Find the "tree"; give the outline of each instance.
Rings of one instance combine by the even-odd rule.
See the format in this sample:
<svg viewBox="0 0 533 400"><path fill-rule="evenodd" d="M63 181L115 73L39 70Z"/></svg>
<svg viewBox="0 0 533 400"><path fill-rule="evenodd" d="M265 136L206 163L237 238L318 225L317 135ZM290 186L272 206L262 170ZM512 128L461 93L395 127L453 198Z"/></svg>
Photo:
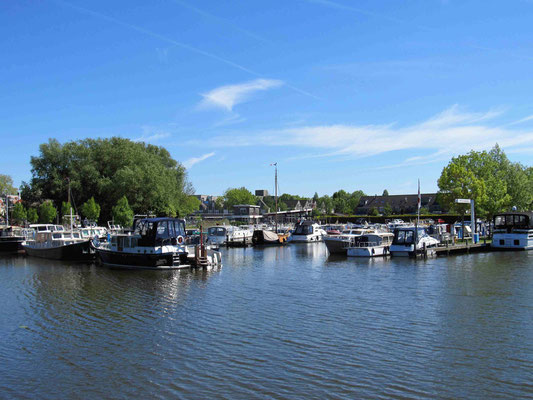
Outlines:
<svg viewBox="0 0 533 400"><path fill-rule="evenodd" d="M81 206L81 212L84 217L92 221L97 221L99 217L101 208L95 201L93 196L90 199Z"/></svg>
<svg viewBox="0 0 533 400"><path fill-rule="evenodd" d="M386 203L383 210L383 215L388 216L392 215L393 214L393 210L391 205L389 204L391 203Z"/></svg>
<svg viewBox="0 0 533 400"><path fill-rule="evenodd" d="M220 196L215 201L215 209L219 211L223 211L224 209L224 197Z"/></svg>
<svg viewBox="0 0 533 400"><path fill-rule="evenodd" d="M17 194L17 189L13 186L13 182L12 178L8 175L6 175L0 174L0 196L8 194L12 195Z"/></svg>
<svg viewBox="0 0 533 400"><path fill-rule="evenodd" d="M39 222L45 224L52 223L56 217L57 215L57 210L54 206L52 202L53 201L47 200L40 205L39 210Z"/></svg>
<svg viewBox="0 0 533 400"><path fill-rule="evenodd" d="M386 188L383 192L382 196L389 196L388 190Z"/></svg>
<svg viewBox="0 0 533 400"><path fill-rule="evenodd" d="M533 184L528 174L528 169L518 163L511 163L497 144L489 151L476 152L472 151L465 155L454 157L444 169L438 181L439 189L439 202L454 211L462 211L465 207L454 203L456 198L469 198L474 200L476 213L482 217L490 218L496 213L508 209L514 205L523 210L528 210L533 200Z"/></svg>
<svg viewBox="0 0 533 400"><path fill-rule="evenodd" d="M29 208L27 211L27 219L30 224L34 224L38 222L39 217L38 216L37 210L34 208Z"/></svg>
<svg viewBox="0 0 533 400"><path fill-rule="evenodd" d="M128 200L125 195L118 200L116 205L112 208L112 212L113 218L115 223L124 226L131 226L133 222L134 213L132 209L130 208Z"/></svg>
<svg viewBox="0 0 533 400"><path fill-rule="evenodd" d="M161 147L117 137L102 139L88 139L60 144L55 138L39 146L40 154L31 158L32 176L30 183L23 183L22 188L23 199L29 202L36 198L48 198L59 204L66 199L69 180L73 197L80 205L93 197L101 207L101 218L110 219L112 208L123 195L132 200L131 208L139 213L153 212L159 215L185 215L194 205L189 196L194 194L194 189L188 180L185 168L171 157L168 151Z"/></svg>
<svg viewBox="0 0 533 400"><path fill-rule="evenodd" d="M21 202L17 202L14 206L11 214L11 218L15 221L20 224L24 222L27 218L27 213L25 208Z"/></svg>
<svg viewBox="0 0 533 400"><path fill-rule="evenodd" d="M229 188L225 191L224 196L224 201L226 208L231 209L235 205L242 204L255 205L257 200L255 196L248 190L244 187L239 188Z"/></svg>
<svg viewBox="0 0 533 400"><path fill-rule="evenodd" d="M72 206L70 202L64 202L63 200L61 208L61 217L70 216Z"/></svg>
<svg viewBox="0 0 533 400"><path fill-rule="evenodd" d="M380 215L378 209L376 207L372 207L369 213L369 215L374 216L378 216Z"/></svg>

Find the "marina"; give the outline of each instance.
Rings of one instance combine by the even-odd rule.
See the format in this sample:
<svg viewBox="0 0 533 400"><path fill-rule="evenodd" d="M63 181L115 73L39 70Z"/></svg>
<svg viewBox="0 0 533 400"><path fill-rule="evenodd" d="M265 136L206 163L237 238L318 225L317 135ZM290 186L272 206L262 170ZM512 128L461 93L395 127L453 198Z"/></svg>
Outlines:
<svg viewBox="0 0 533 400"><path fill-rule="evenodd" d="M404 258L349 258L329 255L324 243L302 243L275 247L221 248L223 267L194 270L124 271L83 264L21 256L0 257L0 296L2 315L0 353L4 362L0 364L0 389L8 398L18 392L32 398L79 397L88 399L110 397L151 397L155 394L166 397L187 397L193 392L204 398L216 398L222 393L229 398L466 398L526 398L532 396L530 367L533 362L533 321L528 317L533 299L529 284L533 279L532 252L498 252L419 260Z"/></svg>

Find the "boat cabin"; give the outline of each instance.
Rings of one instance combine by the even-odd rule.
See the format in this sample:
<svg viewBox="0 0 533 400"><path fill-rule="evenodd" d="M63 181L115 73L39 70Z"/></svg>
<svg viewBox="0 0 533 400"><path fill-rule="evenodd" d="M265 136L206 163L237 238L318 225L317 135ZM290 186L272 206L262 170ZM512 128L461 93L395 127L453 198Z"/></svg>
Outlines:
<svg viewBox="0 0 533 400"><path fill-rule="evenodd" d="M293 233L293 235L310 235L314 233L314 225L317 225L310 221L303 221L297 225Z"/></svg>
<svg viewBox="0 0 533 400"><path fill-rule="evenodd" d="M227 230L225 227L219 226L214 226L209 228L208 229L208 236L214 236L225 237L227 232Z"/></svg>
<svg viewBox="0 0 533 400"><path fill-rule="evenodd" d="M135 235L140 236L138 239L138 246L151 247L165 245L174 245L183 243L186 236L185 225L185 221L181 219L166 217L160 218L147 218L136 221Z"/></svg>
<svg viewBox="0 0 533 400"><path fill-rule="evenodd" d="M493 220L494 224L494 232L505 233L511 233L514 231L519 230L520 231L533 229L533 212L509 212L495 215Z"/></svg>
<svg viewBox="0 0 533 400"><path fill-rule="evenodd" d="M414 227L410 228L396 228L394 232L394 236L392 244L397 245L411 245L415 243L415 235L416 231ZM422 237L427 234L424 228L418 228L418 238Z"/></svg>
<svg viewBox="0 0 533 400"><path fill-rule="evenodd" d="M394 235L391 233L383 233L381 234L364 234L360 236L353 238L353 242L354 246L363 247L388 246L392 243Z"/></svg>

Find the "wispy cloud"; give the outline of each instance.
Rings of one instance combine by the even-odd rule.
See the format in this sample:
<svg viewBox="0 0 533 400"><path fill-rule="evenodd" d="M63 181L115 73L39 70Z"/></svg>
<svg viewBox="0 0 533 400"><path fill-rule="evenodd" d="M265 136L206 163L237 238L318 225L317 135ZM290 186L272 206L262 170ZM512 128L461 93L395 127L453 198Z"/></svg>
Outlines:
<svg viewBox="0 0 533 400"><path fill-rule="evenodd" d="M189 169L196 164L205 160L215 155L217 153L213 152L209 152L211 153L208 153L198 157L194 157L187 160L183 162L183 165L188 169Z"/></svg>
<svg viewBox="0 0 533 400"><path fill-rule="evenodd" d="M206 107L213 107L222 108L228 111L232 111L234 106L249 99L254 92L263 91L283 85L283 82L279 80L267 79L257 79L255 80L239 84L221 86L210 91L202 95L203 99L199 106Z"/></svg>
<svg viewBox="0 0 533 400"><path fill-rule="evenodd" d="M526 117L513 122L509 125L514 125L524 123L533 120L533 115L531 115Z"/></svg>
<svg viewBox="0 0 533 400"><path fill-rule="evenodd" d="M159 131L153 127L149 126L142 126L141 128L143 132L141 136L133 139L132 140L136 142L146 142L146 143L159 141L159 140L167 138L171 136L171 134L167 132Z"/></svg>
<svg viewBox="0 0 533 400"><path fill-rule="evenodd" d="M300 149L314 149L316 153L309 156L321 156L366 157L396 151L410 151L411 155L401 165L425 164L437 161L452 155L470 151L487 149L498 143L507 150L533 146L533 130L512 129L496 123L495 119L503 114L502 109L495 109L480 113L463 112L455 105L423 122L400 128L397 124L381 125L328 125L293 127L259 132L255 134L224 136L213 138L209 143L214 146L294 146Z"/></svg>

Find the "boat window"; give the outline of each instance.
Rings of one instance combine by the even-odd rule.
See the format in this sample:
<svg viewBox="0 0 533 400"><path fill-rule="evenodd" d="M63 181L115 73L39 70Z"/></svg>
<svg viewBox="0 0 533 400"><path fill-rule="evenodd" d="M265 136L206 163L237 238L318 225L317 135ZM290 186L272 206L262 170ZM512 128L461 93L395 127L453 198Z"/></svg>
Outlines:
<svg viewBox="0 0 533 400"><path fill-rule="evenodd" d="M175 235L178 236L185 236L186 234L185 229L185 225L183 221L175 220L174 223Z"/></svg>
<svg viewBox="0 0 533 400"><path fill-rule="evenodd" d="M527 226L528 222L527 221L527 217L524 215L515 215L514 218L514 225L517 226Z"/></svg>
<svg viewBox="0 0 533 400"><path fill-rule="evenodd" d="M111 238L111 245L116 246L117 244L117 238L118 237L114 236L112 237Z"/></svg>
<svg viewBox="0 0 533 400"><path fill-rule="evenodd" d="M313 227L310 225L300 225L298 226L297 226L295 231L294 234L297 235L308 235L313 233Z"/></svg>
<svg viewBox="0 0 533 400"><path fill-rule="evenodd" d="M168 221L169 238L170 237L176 237L177 235L175 233L175 225L174 221Z"/></svg>
<svg viewBox="0 0 533 400"><path fill-rule="evenodd" d="M157 225L157 233L156 237L159 238L168 238L169 236L168 226L167 221L160 221Z"/></svg>
<svg viewBox="0 0 533 400"><path fill-rule="evenodd" d="M397 230L395 234L394 243L397 244L413 244L414 242L414 231L410 230Z"/></svg>
<svg viewBox="0 0 533 400"><path fill-rule="evenodd" d="M76 232L77 233L73 233L73 238L80 238L80 234Z"/></svg>
<svg viewBox="0 0 533 400"><path fill-rule="evenodd" d="M59 239L63 236L62 235L61 233L53 233L53 235L52 235L54 239Z"/></svg>

